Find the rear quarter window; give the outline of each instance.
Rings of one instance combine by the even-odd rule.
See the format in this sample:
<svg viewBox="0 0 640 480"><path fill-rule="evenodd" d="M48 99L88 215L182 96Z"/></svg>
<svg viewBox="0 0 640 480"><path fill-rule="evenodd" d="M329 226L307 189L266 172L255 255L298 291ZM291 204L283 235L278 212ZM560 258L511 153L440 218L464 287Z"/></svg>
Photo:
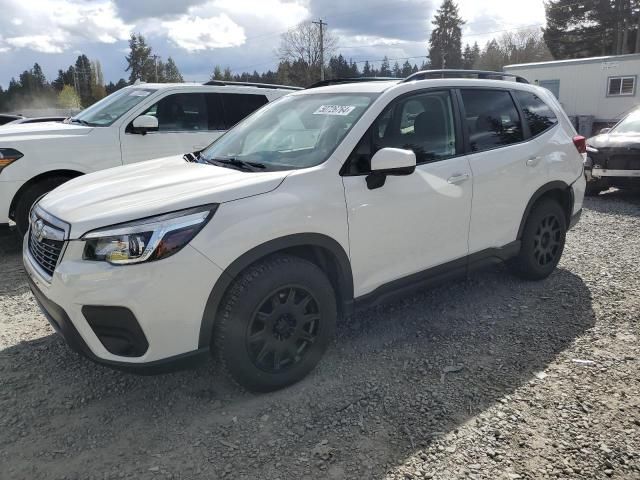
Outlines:
<svg viewBox="0 0 640 480"><path fill-rule="evenodd" d="M557 117L551 108L539 97L533 93L521 91L515 91L514 93L517 100L520 105L532 136L536 136L551 128L558 123Z"/></svg>

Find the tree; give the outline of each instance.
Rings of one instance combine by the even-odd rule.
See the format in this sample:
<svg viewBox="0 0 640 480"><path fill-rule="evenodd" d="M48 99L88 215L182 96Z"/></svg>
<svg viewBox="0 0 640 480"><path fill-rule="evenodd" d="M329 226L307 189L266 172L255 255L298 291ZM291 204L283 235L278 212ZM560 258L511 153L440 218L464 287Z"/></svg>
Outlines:
<svg viewBox="0 0 640 480"><path fill-rule="evenodd" d="M474 64L475 67L487 70L502 71L503 67L509 64L528 63L552 60L552 57L545 43L541 31L534 29L528 29L511 32L506 32L497 39L494 39L487 43L486 47L478 56Z"/></svg>
<svg viewBox="0 0 640 480"><path fill-rule="evenodd" d="M365 61L363 69L363 73L362 71L364 77L370 77L371 75L371 67L369 63L369 61Z"/></svg>
<svg viewBox="0 0 640 480"><path fill-rule="evenodd" d="M432 22L435 27L431 34L429 45L429 56L431 64L435 67L440 68L462 68L463 64L462 60L461 33L461 29L465 22L462 19L459 14L457 5L451 0L444 0L441 6L436 13Z"/></svg>
<svg viewBox="0 0 640 480"><path fill-rule="evenodd" d="M212 73L210 77L210 80L223 80L223 76L221 67L219 65L215 65Z"/></svg>
<svg viewBox="0 0 640 480"><path fill-rule="evenodd" d="M95 102L92 93L92 82L91 63L89 59L86 55L82 54L77 57L74 70L75 72L75 80L74 85L77 89L77 91L83 106L88 106Z"/></svg>
<svg viewBox="0 0 640 480"><path fill-rule="evenodd" d="M547 25L544 31L544 39L555 59L580 58L592 56L632 53L640 53L640 3L636 0L584 0L580 1L570 0L549 0L545 5Z"/></svg>
<svg viewBox="0 0 640 480"><path fill-rule="evenodd" d="M91 92L92 102L95 102L105 97L106 95L106 90L104 84L104 79L100 62L99 61L91 62Z"/></svg>
<svg viewBox="0 0 640 480"><path fill-rule="evenodd" d="M132 84L137 80L146 81L152 81L155 75L155 66L151 56L151 47L147 45L144 37L140 34L132 33L129 42L130 54L126 56L127 66L125 70L130 72L129 79L129 83Z"/></svg>
<svg viewBox="0 0 640 480"><path fill-rule="evenodd" d="M462 57L462 63L464 69L474 69L478 60L480 56L480 49L476 41L472 48L468 43L465 47Z"/></svg>
<svg viewBox="0 0 640 480"><path fill-rule="evenodd" d="M172 58L168 57L166 64L164 64L164 81L171 83L180 83L185 82L177 66Z"/></svg>
<svg viewBox="0 0 640 480"><path fill-rule="evenodd" d="M392 73L390 66L389 61L387 56L385 56L382 61L379 73L379 76L384 77L389 77L393 74Z"/></svg>
<svg viewBox="0 0 640 480"><path fill-rule="evenodd" d="M127 86L127 82L125 79L121 78L117 83L109 82L109 84L105 86L106 94L108 95Z"/></svg>
<svg viewBox="0 0 640 480"><path fill-rule="evenodd" d="M66 109L78 109L82 108L82 106L80 98L73 87L69 85L64 85L62 89L58 94L57 99L58 107Z"/></svg>
<svg viewBox="0 0 640 480"><path fill-rule="evenodd" d="M277 53L281 62L289 62L289 67L296 65L297 76L304 74L306 78L303 85L308 84L320 78L320 58L321 48L319 27L311 22L303 22L281 35L280 43ZM332 57L337 47L337 38L332 34L330 30L324 29L323 34L324 60L328 59Z"/></svg>

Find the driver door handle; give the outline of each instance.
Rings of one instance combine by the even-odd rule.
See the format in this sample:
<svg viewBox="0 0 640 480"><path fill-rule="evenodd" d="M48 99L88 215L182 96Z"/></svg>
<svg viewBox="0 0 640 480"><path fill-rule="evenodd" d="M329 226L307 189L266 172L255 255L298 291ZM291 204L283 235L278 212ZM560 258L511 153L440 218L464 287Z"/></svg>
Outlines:
<svg viewBox="0 0 640 480"><path fill-rule="evenodd" d="M470 178L470 174L464 173L466 174L455 174L447 179L448 184L456 185L462 183L466 181Z"/></svg>

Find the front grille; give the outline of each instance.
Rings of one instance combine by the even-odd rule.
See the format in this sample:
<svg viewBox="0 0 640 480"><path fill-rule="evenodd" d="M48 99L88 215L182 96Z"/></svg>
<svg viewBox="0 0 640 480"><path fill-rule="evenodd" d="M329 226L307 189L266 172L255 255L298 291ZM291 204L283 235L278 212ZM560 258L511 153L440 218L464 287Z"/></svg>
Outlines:
<svg viewBox="0 0 640 480"><path fill-rule="evenodd" d="M614 155L609 158L607 162L606 168L613 170L636 170L640 169L640 154L632 154L630 155Z"/></svg>
<svg viewBox="0 0 640 480"><path fill-rule="evenodd" d="M65 231L45 220L38 215L32 213L32 215L28 237L28 247L31 255L37 264L47 275L52 276L60 257L64 245Z"/></svg>

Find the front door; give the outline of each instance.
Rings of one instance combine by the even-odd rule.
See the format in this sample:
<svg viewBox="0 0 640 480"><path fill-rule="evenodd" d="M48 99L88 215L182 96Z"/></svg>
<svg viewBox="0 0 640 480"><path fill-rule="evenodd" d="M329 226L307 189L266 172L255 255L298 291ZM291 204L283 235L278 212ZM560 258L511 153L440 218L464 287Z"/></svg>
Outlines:
<svg viewBox="0 0 640 480"><path fill-rule="evenodd" d="M472 196L472 184L471 171L466 157L462 156L462 143L458 134L457 119L452 95L448 90L419 92L394 100L376 120L351 155L342 173L348 211L350 250L356 297L364 295L388 283L457 259L465 259L468 253L468 235ZM369 189L365 178L369 172L371 156L378 150L386 147L409 149L415 152L418 165L414 173L407 176L388 176L382 188Z"/></svg>
<svg viewBox="0 0 640 480"><path fill-rule="evenodd" d="M127 126L121 135L121 143L123 163L127 164L157 158L188 153L204 149L224 132L223 117L223 110L220 102L219 95L199 93L174 93L166 96L143 113L154 116L158 119L158 131L150 132L145 135L138 134L133 131L131 123Z"/></svg>

